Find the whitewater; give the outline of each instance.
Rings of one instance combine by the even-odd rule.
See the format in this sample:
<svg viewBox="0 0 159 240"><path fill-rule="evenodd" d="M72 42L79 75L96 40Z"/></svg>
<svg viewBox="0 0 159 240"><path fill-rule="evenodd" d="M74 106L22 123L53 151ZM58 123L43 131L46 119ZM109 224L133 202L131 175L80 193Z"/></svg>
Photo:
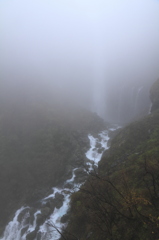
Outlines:
<svg viewBox="0 0 159 240"><path fill-rule="evenodd" d="M67 222L65 223L61 222L61 218L68 212L70 205L70 197L73 192L78 191L80 187L85 181L79 183L75 180L76 176L76 172L78 169L77 167L72 170L72 177L64 182L62 187L56 187L52 188L52 193L40 201L41 207L33 214L31 215L29 206L24 207L24 206L17 210L13 219L8 224L5 229L3 236L0 240L28 240L32 239L39 240L57 240L61 237L60 232L67 226ZM90 147L85 154L87 159L87 169L83 169L87 175L97 167L103 153L108 147L108 142L109 138L108 133L110 132L106 130L101 132L95 137L90 134L88 136L90 143ZM53 211L46 219L42 224L37 224L38 217L41 213L40 208L47 205L45 204L54 198L58 195L63 197L63 203L61 207L57 208L55 207ZM113 131L118 128L111 128L108 130ZM68 188L68 184L72 186L71 188L72 189Z"/></svg>

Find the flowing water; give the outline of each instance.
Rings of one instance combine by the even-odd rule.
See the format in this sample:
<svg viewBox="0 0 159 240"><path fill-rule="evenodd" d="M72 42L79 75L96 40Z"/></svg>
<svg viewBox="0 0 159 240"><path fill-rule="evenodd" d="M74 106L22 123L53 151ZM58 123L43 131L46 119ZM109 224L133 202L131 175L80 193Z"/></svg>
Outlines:
<svg viewBox="0 0 159 240"><path fill-rule="evenodd" d="M28 206L27 207L23 207L16 211L15 215L12 221L7 225L2 238L0 238L2 240L23 240L27 239L46 240L58 240L60 237L60 231L66 227L67 223L63 223L59 220L66 214L69 208L70 198L72 191L77 191L84 182L75 181L76 177L76 173L80 168L74 168L72 172L72 177L64 182L63 187L59 188L56 187L52 189L52 193L40 201L41 205L39 209L31 213L32 209ZM107 144L109 139L108 135L108 131L100 132L96 138L89 134L88 137L90 141L90 148L85 154L88 160L86 164L88 168L82 170L87 174L95 168L93 167L97 167L98 163L101 158L103 151L108 148ZM38 219L42 212L41 208L50 202L58 196L62 197L63 203L59 208L55 207L52 213L47 216L44 222L38 225ZM117 128L112 128L111 131L115 130ZM27 237L28 234L30 234L30 238ZM72 186L71 188L66 185Z"/></svg>

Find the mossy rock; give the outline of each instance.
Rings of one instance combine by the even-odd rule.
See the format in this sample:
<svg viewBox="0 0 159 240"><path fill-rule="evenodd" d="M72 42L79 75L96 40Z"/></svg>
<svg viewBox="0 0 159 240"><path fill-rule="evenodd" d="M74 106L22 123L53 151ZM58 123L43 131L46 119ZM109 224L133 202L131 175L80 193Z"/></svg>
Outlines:
<svg viewBox="0 0 159 240"><path fill-rule="evenodd" d="M143 240L158 239L159 230L158 225L159 207L159 198L158 194L159 190L158 174L159 170L159 109L154 112L141 120L132 123L124 128L119 130L117 134L111 142L111 146L109 150L105 151L99 164L97 174L92 173L92 174L78 192L74 193L71 197L71 205L68 225L66 230L76 237L82 240L86 239L89 233L93 232L89 237L90 240L119 240L124 239L128 240L137 239Z"/></svg>

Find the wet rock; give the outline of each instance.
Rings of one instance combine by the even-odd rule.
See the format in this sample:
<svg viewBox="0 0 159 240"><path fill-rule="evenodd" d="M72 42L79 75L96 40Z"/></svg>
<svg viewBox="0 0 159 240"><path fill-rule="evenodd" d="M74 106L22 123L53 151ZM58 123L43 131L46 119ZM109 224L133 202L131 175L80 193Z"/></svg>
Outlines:
<svg viewBox="0 0 159 240"><path fill-rule="evenodd" d="M26 239L27 240L34 240L36 236L37 230L35 230L27 234Z"/></svg>
<svg viewBox="0 0 159 240"><path fill-rule="evenodd" d="M55 200L54 198L55 206L58 210L61 206L62 208L64 197L65 196L57 192L55 195Z"/></svg>
<svg viewBox="0 0 159 240"><path fill-rule="evenodd" d="M42 235L41 232L38 232L36 238L37 240L41 240Z"/></svg>
<svg viewBox="0 0 159 240"><path fill-rule="evenodd" d="M24 208L26 209L22 210L18 216L17 220L19 221L17 222L21 222L25 215L29 212L29 208Z"/></svg>
<svg viewBox="0 0 159 240"><path fill-rule="evenodd" d="M29 222L32 226L33 225L34 219L34 214L36 211L36 209L32 208L30 208L29 213L30 213L30 217Z"/></svg>
<svg viewBox="0 0 159 240"><path fill-rule="evenodd" d="M65 188L72 189L73 187L74 186L70 183L66 183L65 186Z"/></svg>
<svg viewBox="0 0 159 240"><path fill-rule="evenodd" d="M102 146L100 142L96 142L96 146L94 147L98 148L102 148L100 147Z"/></svg>
<svg viewBox="0 0 159 240"><path fill-rule="evenodd" d="M93 173L97 173L98 169L97 165L93 165L92 167L94 168L89 172Z"/></svg>
<svg viewBox="0 0 159 240"><path fill-rule="evenodd" d="M84 183L88 177L88 173L86 171L85 172L83 168L80 168L76 170L75 173L76 175L74 181L76 183Z"/></svg>
<svg viewBox="0 0 159 240"><path fill-rule="evenodd" d="M71 194L71 191L65 190L63 190L62 193L67 194Z"/></svg>
<svg viewBox="0 0 159 240"><path fill-rule="evenodd" d="M81 176L86 176L87 174L84 170L83 168L79 168L75 170L75 173L76 177Z"/></svg>
<svg viewBox="0 0 159 240"><path fill-rule="evenodd" d="M25 223L26 225L29 224L30 220L30 216L29 213L26 219L25 217Z"/></svg>
<svg viewBox="0 0 159 240"><path fill-rule="evenodd" d="M55 207L54 199L53 198L49 198L51 199L48 199L44 206L45 207L46 207L50 208L51 212L53 212Z"/></svg>
<svg viewBox="0 0 159 240"><path fill-rule="evenodd" d="M21 229L21 236L23 236L26 231L27 231L29 226L27 226Z"/></svg>
<svg viewBox="0 0 159 240"><path fill-rule="evenodd" d="M105 149L103 147L98 149L98 153L101 154Z"/></svg>
<svg viewBox="0 0 159 240"><path fill-rule="evenodd" d="M45 207L41 209L41 213L37 214L36 221L37 226L42 225L46 219L51 213L51 209L49 207Z"/></svg>
<svg viewBox="0 0 159 240"><path fill-rule="evenodd" d="M58 200L62 200L63 202L64 197L65 196L60 193L58 191L55 195L55 199Z"/></svg>
<svg viewBox="0 0 159 240"><path fill-rule="evenodd" d="M44 216L41 215L43 214L37 214L36 224L39 226L43 224L45 220Z"/></svg>
<svg viewBox="0 0 159 240"><path fill-rule="evenodd" d="M88 160L87 158L87 162L93 164L94 164L94 161L92 160Z"/></svg>
<svg viewBox="0 0 159 240"><path fill-rule="evenodd" d="M50 190L50 187L45 195L47 196L50 195L54 193L54 189L52 187Z"/></svg>
<svg viewBox="0 0 159 240"><path fill-rule="evenodd" d="M73 169L71 165L68 165L66 170L66 174L63 176L63 180L67 180L72 178L72 171Z"/></svg>
<svg viewBox="0 0 159 240"><path fill-rule="evenodd" d="M65 215L61 217L61 223L65 223L68 222L69 218L69 216L70 215L66 214Z"/></svg>
<svg viewBox="0 0 159 240"><path fill-rule="evenodd" d="M91 165L86 164L84 168L88 174L90 166Z"/></svg>
<svg viewBox="0 0 159 240"><path fill-rule="evenodd" d="M53 212L55 208L55 202L53 198L50 202L50 206L51 212Z"/></svg>
<svg viewBox="0 0 159 240"><path fill-rule="evenodd" d="M51 213L51 209L49 207L45 207L41 209L41 212L42 216L46 217Z"/></svg>

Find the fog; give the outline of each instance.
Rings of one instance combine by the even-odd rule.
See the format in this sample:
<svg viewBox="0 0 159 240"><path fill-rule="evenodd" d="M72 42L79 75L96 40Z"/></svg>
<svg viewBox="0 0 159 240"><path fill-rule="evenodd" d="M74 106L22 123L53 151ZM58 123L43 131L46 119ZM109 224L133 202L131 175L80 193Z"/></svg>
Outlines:
<svg viewBox="0 0 159 240"><path fill-rule="evenodd" d="M60 104L73 104L83 106L91 110L96 112L107 119L110 111L107 112L108 104L113 107L112 96L123 94L121 91L122 88L126 90L125 86L136 88L146 86L147 89L159 76L159 1L155 0L79 0L0 0L0 26L1 34L0 49L1 55L0 59L1 77L0 83L1 91L1 97L6 101L11 102L16 98L16 102L31 101L35 100L47 102L56 102ZM133 98L138 99L137 93L133 93L135 97Z"/></svg>

